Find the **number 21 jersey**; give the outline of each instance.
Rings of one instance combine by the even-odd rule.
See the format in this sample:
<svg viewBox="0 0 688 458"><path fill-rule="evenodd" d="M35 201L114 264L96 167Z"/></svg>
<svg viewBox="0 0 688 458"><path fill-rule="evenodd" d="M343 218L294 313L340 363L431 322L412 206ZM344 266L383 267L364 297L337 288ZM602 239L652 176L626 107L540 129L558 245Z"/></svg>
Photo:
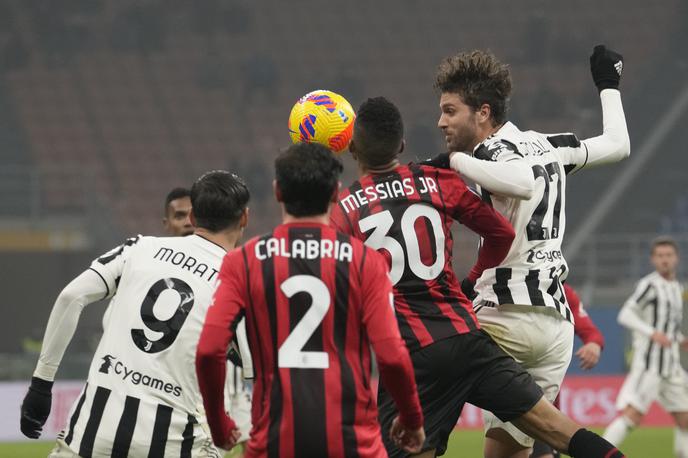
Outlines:
<svg viewBox="0 0 688 458"><path fill-rule="evenodd" d="M90 268L100 276L107 288L106 298L112 298L104 319L104 332L91 364L86 386L72 411L68 425L63 434L65 442L82 457L111 456L170 456L191 457L200 447L204 449L204 456L216 456L216 452L201 425L205 420L194 366L196 347L208 307L217 283L217 275L225 252L223 248L197 235L184 237L135 237L95 260Z"/></svg>
<svg viewBox="0 0 688 458"><path fill-rule="evenodd" d="M516 236L505 260L497 267L485 270L475 286L478 296L475 300L476 308L491 304L511 304L554 307L566 320L574 321L561 284L568 274L568 268L562 253L562 242L565 230L565 195L567 175L585 166L574 162L572 158L581 156L578 150L585 151L586 146L572 134L547 135L532 131L520 131L514 124L507 122L504 126L477 146L473 156L481 160L505 162L521 160L528 164L535 180L533 196L526 200L494 195L481 188L482 198L493 206L512 223Z"/></svg>

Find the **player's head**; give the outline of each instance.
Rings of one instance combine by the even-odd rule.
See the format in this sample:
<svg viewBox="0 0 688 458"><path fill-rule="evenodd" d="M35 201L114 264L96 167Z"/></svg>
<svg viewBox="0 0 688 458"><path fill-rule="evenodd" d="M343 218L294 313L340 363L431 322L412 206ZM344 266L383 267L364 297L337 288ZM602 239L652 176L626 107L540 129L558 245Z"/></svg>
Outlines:
<svg viewBox="0 0 688 458"><path fill-rule="evenodd" d="M165 204L163 222L164 227L167 233L172 236L184 236L193 234L194 228L189 217L191 212L191 200L190 198L191 192L185 188L178 187L171 190L166 197Z"/></svg>
<svg viewBox="0 0 688 458"><path fill-rule="evenodd" d="M248 219L248 204L250 197L249 191L243 180L231 172L220 170L214 170L206 173L196 180L191 189L192 210L191 215L192 222L196 228L212 233L241 231L246 226Z"/></svg>
<svg viewBox="0 0 688 458"><path fill-rule="evenodd" d="M653 240L651 246L651 261L657 272L664 276L672 276L675 274L679 259L678 254L678 245L671 237L662 236Z"/></svg>
<svg viewBox="0 0 688 458"><path fill-rule="evenodd" d="M395 105L384 97L376 97L368 99L362 103L357 112L352 140L349 149L356 160L366 169L375 169L384 168L393 163L404 148L404 131L401 113Z"/></svg>
<svg viewBox="0 0 688 458"><path fill-rule="evenodd" d="M282 203L284 210L288 215L299 218L326 215L329 211L330 204L336 200L339 187L339 177L343 169L342 163L334 155L331 151L324 146L316 143L299 143L290 146L275 159L275 195L278 202Z"/></svg>
<svg viewBox="0 0 688 458"><path fill-rule="evenodd" d="M474 147L488 136L498 127L506 122L508 100L511 92L511 80L509 67L501 62L490 52L475 50L446 58L440 64L437 71L435 86L440 92L440 106L441 114L437 126L443 131L449 151L472 151Z"/></svg>

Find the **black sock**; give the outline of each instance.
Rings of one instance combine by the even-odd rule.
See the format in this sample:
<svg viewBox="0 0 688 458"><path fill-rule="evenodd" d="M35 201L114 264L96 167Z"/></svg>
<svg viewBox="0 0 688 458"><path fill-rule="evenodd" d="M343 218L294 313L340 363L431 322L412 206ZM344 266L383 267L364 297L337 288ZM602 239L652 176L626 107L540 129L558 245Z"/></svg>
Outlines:
<svg viewBox="0 0 688 458"><path fill-rule="evenodd" d="M610 443L598 435L586 429L581 428L574 434L569 443L568 449L568 453L571 457L578 458L623 458L626 456Z"/></svg>

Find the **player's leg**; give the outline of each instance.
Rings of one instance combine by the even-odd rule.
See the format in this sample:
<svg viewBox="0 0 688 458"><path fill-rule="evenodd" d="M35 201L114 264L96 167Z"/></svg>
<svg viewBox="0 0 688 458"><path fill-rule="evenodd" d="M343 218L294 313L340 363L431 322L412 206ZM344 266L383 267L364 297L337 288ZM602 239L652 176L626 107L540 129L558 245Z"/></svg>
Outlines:
<svg viewBox="0 0 688 458"><path fill-rule="evenodd" d="M420 454L413 456L428 457L445 454L449 437L455 427L468 394L477 381L478 372L473 370L473 364L475 360L473 332L441 340L422 349L412 352L411 356L421 405L423 410L426 439ZM396 448L389 438L389 431L392 421L397 414L396 409L389 395L381 387L378 397L379 418L385 446L390 457L409 456Z"/></svg>
<svg viewBox="0 0 688 458"><path fill-rule="evenodd" d="M553 402L557 396L571 358L573 345L573 325L561 317L556 310L521 306L501 306L497 308L482 308L478 316L482 326L500 346L527 370L542 389L546 399ZM534 441L514 425L503 422L487 410L484 415L486 429L485 456L511 456L515 458L528 458ZM506 430L511 439L495 430Z"/></svg>
<svg viewBox="0 0 688 458"><path fill-rule="evenodd" d="M545 442L562 452L568 452L572 457L599 458L616 458L622 456L613 446L595 434L583 429L553 406L543 395L543 391L534 381L532 376L498 346L487 334L483 333L483 342L476 343L474 352L471 356L477 361L471 369L478 373L480 378L466 401L494 413L499 420L519 428L519 433L526 437L532 437ZM491 428L487 433L494 446L486 450L485 457L490 458L496 457L500 458L517 456L530 451L517 441L513 434L501 428Z"/></svg>
<svg viewBox="0 0 688 458"><path fill-rule="evenodd" d="M667 379L663 379L660 385L658 400L663 407L673 416L676 426L674 434L674 453L677 458L688 458L688 377L684 371L679 368L675 374Z"/></svg>
<svg viewBox="0 0 688 458"><path fill-rule="evenodd" d="M603 437L612 444L619 446L630 432L641 422L644 415L653 401L657 399L660 385L660 380L657 375L640 367L634 367L631 371L624 382L617 398L616 407L620 413L609 425L604 432Z"/></svg>

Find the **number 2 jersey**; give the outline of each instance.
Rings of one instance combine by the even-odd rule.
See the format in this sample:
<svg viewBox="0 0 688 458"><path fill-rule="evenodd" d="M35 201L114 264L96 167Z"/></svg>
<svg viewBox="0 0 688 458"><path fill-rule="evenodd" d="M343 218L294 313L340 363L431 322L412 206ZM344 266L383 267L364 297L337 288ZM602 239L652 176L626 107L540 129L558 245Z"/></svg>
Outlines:
<svg viewBox="0 0 688 458"><path fill-rule="evenodd" d="M216 444L225 444L233 424L220 407L225 369L223 355L238 320L244 316L255 369L251 436L245 452L247 457L386 457L377 417L377 409L371 385L371 345L377 358L381 382L397 402L402 423L410 428L419 428L423 421L410 359L395 323L391 301L392 288L386 274L386 265L380 255L360 242L323 224L299 222L279 225L272 233L251 240L225 257L220 274L220 282L198 345L197 371L211 431Z"/></svg>
<svg viewBox="0 0 688 458"><path fill-rule="evenodd" d="M95 260L90 267L102 280L106 287L106 298L112 298L104 319L104 331L90 367L87 384L72 410L68 425L62 434L65 442L82 457L188 457L195 456L220 456L201 426L205 419L194 366L196 348L206 313L214 292L222 259L226 252L223 248L197 235L184 237L138 237L129 239L121 246Z"/></svg>
<svg viewBox="0 0 688 458"><path fill-rule="evenodd" d="M587 147L573 134L546 135L533 131L521 131L513 124L508 122L494 134L475 147L473 156L480 160L506 162L520 160L528 164L535 179L534 192L529 200L494 195L484 189L480 189L483 200L489 203L510 221L517 235L507 256L499 266L485 270L474 287L478 295L474 301L477 309L484 305L510 304L553 307L568 321L574 321L562 285L568 274L568 268L562 253L562 243L565 231L565 195L567 175L585 166Z"/></svg>
<svg viewBox="0 0 688 458"><path fill-rule="evenodd" d="M389 275L394 286L394 297L396 316L401 334L411 352L446 338L476 330L479 326L471 303L462 292L452 267L453 243L451 227L455 219L485 238L476 263L469 274L470 280L475 281L484 269L497 265L504 259L514 235L508 221L471 191L454 171L411 163L399 166L387 173L365 175L341 193L338 202L332 209L331 220L334 227L361 240L384 255L390 269Z"/></svg>

